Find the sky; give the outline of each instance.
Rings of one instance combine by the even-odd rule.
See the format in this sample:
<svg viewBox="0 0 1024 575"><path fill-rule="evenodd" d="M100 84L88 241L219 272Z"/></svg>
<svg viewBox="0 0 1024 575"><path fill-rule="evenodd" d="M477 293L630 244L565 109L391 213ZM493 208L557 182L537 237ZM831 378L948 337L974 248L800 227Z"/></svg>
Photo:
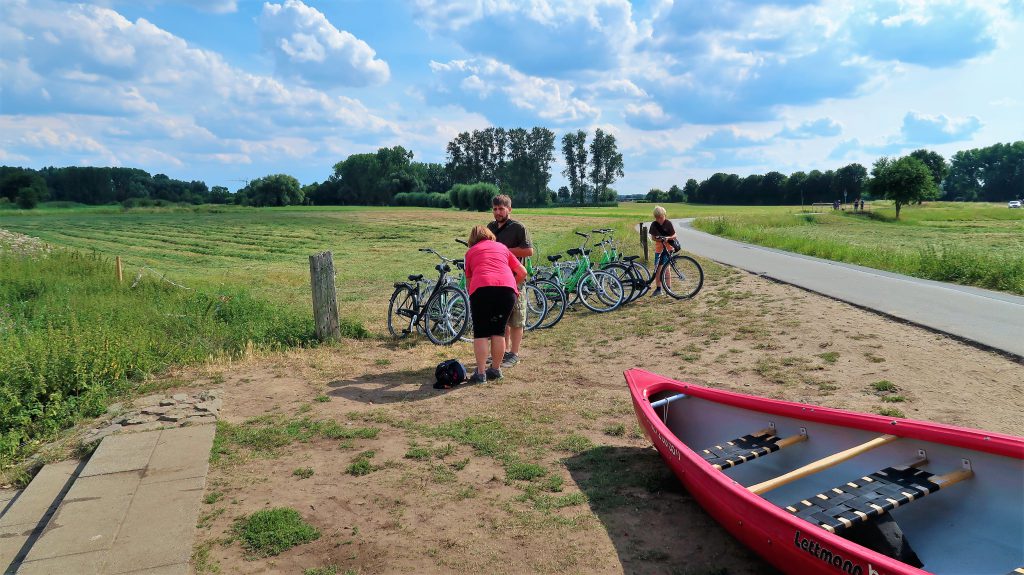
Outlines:
<svg viewBox="0 0 1024 575"><path fill-rule="evenodd" d="M422 162L445 162L445 145L460 132L490 127L548 127L559 138L568 131L601 129L616 136L626 175L612 186L622 194L642 193L723 172L741 175L833 169L926 148L949 158L957 151L1024 139L1024 0L769 1L699 0L105 0L83 4L46 0L0 0L0 164L36 168L48 166L124 166L236 190L252 179L278 173L294 175L303 185L326 180L341 159L387 146L404 145ZM552 188L563 184L560 145L552 169Z"/></svg>

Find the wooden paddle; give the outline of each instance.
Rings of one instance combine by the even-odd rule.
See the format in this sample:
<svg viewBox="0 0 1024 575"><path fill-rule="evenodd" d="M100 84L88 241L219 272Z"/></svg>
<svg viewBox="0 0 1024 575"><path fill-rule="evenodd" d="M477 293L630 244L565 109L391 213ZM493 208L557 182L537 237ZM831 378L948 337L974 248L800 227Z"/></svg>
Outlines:
<svg viewBox="0 0 1024 575"><path fill-rule="evenodd" d="M880 436L862 444L828 456L782 475L749 487L750 491L756 494L761 494L799 479L831 467L848 460L856 456L896 440L899 436L887 435Z"/></svg>

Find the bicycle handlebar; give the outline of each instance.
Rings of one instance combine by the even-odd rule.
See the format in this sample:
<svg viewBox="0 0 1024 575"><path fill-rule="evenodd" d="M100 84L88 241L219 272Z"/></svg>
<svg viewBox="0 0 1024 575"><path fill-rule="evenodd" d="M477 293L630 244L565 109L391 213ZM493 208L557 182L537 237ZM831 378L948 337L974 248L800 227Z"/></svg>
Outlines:
<svg viewBox="0 0 1024 575"><path fill-rule="evenodd" d="M579 235L585 238L589 238L589 235L578 231L573 232L577 235Z"/></svg>
<svg viewBox="0 0 1024 575"><path fill-rule="evenodd" d="M455 241L467 247L469 247L467 241L460 238L455 238Z"/></svg>

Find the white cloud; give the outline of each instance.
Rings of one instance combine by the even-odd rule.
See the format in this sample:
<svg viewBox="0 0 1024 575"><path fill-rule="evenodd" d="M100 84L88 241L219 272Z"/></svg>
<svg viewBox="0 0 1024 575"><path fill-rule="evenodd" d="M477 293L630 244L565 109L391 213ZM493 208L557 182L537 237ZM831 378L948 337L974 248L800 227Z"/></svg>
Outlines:
<svg viewBox="0 0 1024 575"><path fill-rule="evenodd" d="M810 120L803 122L796 126L788 126L782 129L777 135L777 137L789 139L808 139L837 136L842 133L842 126L837 122L830 118L821 118L816 120Z"/></svg>
<svg viewBox="0 0 1024 575"><path fill-rule="evenodd" d="M376 52L366 43L347 31L339 30L319 11L298 0L287 0L282 4L265 3L258 21L262 32L266 49L275 56L277 74L321 87L377 85L389 81L390 69L386 62L376 58Z"/></svg>
<svg viewBox="0 0 1024 575"><path fill-rule="evenodd" d="M582 70L603 70L620 66L628 56L640 36L633 20L631 3L627 0L532 0L528 3L509 0L416 0L416 21L429 32L453 39L471 54L502 61L527 74L548 77L565 77Z"/></svg>
<svg viewBox="0 0 1024 575"><path fill-rule="evenodd" d="M438 104L458 104L467 110L480 112L499 124L511 124L502 120L510 115L509 105L518 113L549 121L586 123L599 117L599 110L588 103L573 96L574 89L570 83L547 78L526 75L501 62L486 57L467 60L455 60L445 63L431 61L430 68L437 78L428 97ZM452 91L448 86L458 86L460 90Z"/></svg>
<svg viewBox="0 0 1024 575"><path fill-rule="evenodd" d="M911 111L904 116L901 132L902 140L908 144L938 144L968 140L982 127L981 121L975 116L952 118L942 115L933 116Z"/></svg>

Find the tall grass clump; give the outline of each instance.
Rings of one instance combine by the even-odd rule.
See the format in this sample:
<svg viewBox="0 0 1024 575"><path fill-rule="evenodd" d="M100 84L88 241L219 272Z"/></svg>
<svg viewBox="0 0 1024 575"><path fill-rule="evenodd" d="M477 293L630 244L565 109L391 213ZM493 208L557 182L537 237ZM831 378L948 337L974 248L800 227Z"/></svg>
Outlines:
<svg viewBox="0 0 1024 575"><path fill-rule="evenodd" d="M215 294L180 287L153 278L117 283L111 259L69 251L29 254L0 250L0 464L30 452L33 444L68 426L80 417L101 415L109 398L130 390L132 383L171 365L197 363L213 357L239 355L248 348L273 349L309 344L313 339L312 319L296 310L253 298L242 288L221 289Z"/></svg>

